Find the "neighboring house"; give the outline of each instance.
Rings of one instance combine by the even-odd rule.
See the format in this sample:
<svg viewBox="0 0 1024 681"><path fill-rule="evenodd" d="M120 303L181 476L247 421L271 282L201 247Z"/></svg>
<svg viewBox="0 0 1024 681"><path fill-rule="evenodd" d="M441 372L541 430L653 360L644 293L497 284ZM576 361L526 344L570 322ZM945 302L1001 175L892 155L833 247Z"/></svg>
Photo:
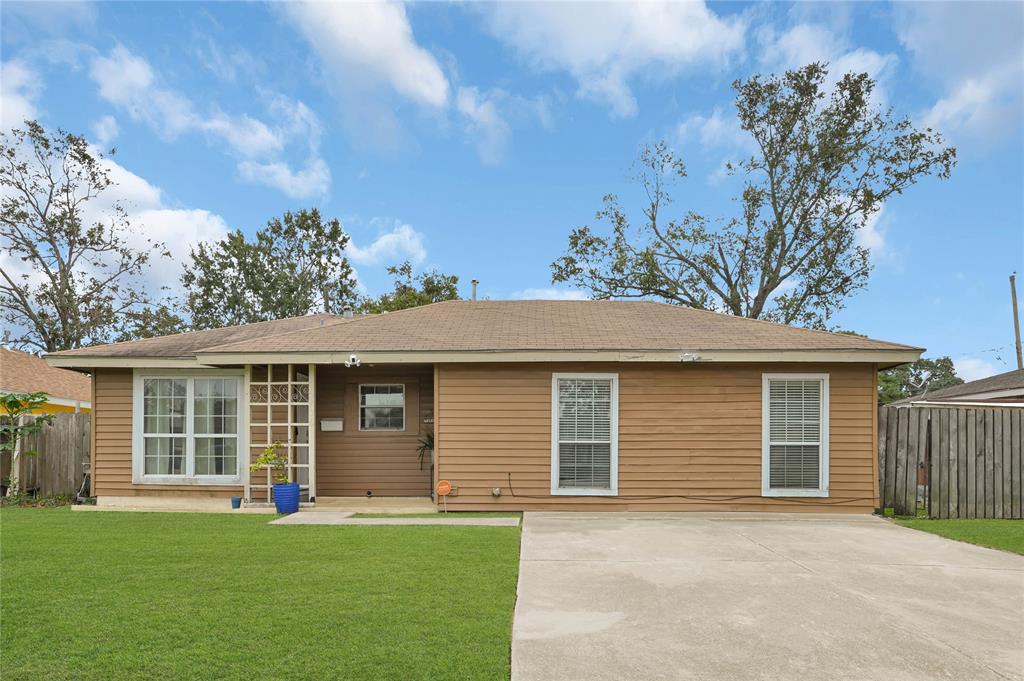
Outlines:
<svg viewBox="0 0 1024 681"><path fill-rule="evenodd" d="M1015 370L1001 374L929 392L922 395L894 402L889 406L900 406L917 403L992 403L996 404L1009 403L1024 403L1024 370Z"/></svg>
<svg viewBox="0 0 1024 681"><path fill-rule="evenodd" d="M199 500L234 495L265 501L266 474L249 472L249 464L269 442L281 442L307 498L374 496L427 497L438 480L448 480L454 489L446 505L455 510L703 510L871 512L878 504L876 384L878 370L919 359L921 348L643 301L451 301L380 315L353 318L319 315L88 348L48 355L51 365L91 371L95 377L94 489L101 505L169 496ZM419 464L416 450L419 437L434 431L436 468Z"/></svg>
<svg viewBox="0 0 1024 681"><path fill-rule="evenodd" d="M29 353L0 347L0 394L43 392L47 393L49 399L37 413L88 412L91 408L91 379L87 376L75 371L52 367L44 359ZM0 406L0 414L5 412Z"/></svg>

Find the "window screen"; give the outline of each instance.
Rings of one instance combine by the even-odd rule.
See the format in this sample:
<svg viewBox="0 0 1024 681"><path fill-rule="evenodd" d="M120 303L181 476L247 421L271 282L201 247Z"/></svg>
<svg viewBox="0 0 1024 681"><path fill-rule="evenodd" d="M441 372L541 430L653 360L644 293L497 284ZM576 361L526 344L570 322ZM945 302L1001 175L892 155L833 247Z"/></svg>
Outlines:
<svg viewBox="0 0 1024 681"><path fill-rule="evenodd" d="M360 385L360 430L367 431L399 431L404 430L405 397L403 384Z"/></svg>
<svg viewBox="0 0 1024 681"><path fill-rule="evenodd" d="M773 490L818 490L821 485L821 473L823 418L823 381L819 379L771 378L768 382L768 487Z"/></svg>
<svg viewBox="0 0 1024 681"><path fill-rule="evenodd" d="M557 449L557 488L562 489L612 490L613 444L613 378L581 378L558 378L556 382L555 397L557 401L555 445Z"/></svg>

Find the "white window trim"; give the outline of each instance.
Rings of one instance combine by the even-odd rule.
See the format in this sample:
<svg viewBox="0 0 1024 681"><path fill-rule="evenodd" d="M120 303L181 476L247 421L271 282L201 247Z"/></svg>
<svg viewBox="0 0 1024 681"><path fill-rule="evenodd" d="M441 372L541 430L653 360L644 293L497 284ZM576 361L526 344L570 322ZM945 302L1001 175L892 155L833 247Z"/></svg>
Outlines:
<svg viewBox="0 0 1024 681"><path fill-rule="evenodd" d="M403 383L362 383L358 384L357 403L357 411L356 416L358 431L370 433L379 432L390 433L403 432L406 430L407 416L407 386ZM363 427L362 418L362 387L393 387L398 386L402 388L402 396L403 400L402 409L402 428L371 428L367 429Z"/></svg>
<svg viewBox="0 0 1024 681"><path fill-rule="evenodd" d="M245 406L249 403L243 391L245 387L245 370L166 370L134 369L133 374L133 414L132 425L133 441L132 474L133 484L209 486L214 485L242 485L243 467L247 467L249 447L248 436L248 421ZM235 377L238 381L238 429L236 450L238 459L236 475L194 476L194 404L194 380L187 381L186 400L186 431L184 435L186 442L185 460L186 462L186 475L145 475L143 424L143 381L147 378L200 378Z"/></svg>
<svg viewBox="0 0 1024 681"><path fill-rule="evenodd" d="M763 497L829 497L829 393L829 373L770 373L762 375L762 488L761 492ZM770 384L771 380L821 380L821 414L820 439L819 448L819 488L802 490L796 489L775 489L770 487Z"/></svg>
<svg viewBox="0 0 1024 681"><path fill-rule="evenodd" d="M551 410L551 496L618 496L618 440L619 376L615 373L552 373ZM610 442L610 489L592 488L562 488L558 486L559 472L558 393L558 383L560 379L611 379Z"/></svg>

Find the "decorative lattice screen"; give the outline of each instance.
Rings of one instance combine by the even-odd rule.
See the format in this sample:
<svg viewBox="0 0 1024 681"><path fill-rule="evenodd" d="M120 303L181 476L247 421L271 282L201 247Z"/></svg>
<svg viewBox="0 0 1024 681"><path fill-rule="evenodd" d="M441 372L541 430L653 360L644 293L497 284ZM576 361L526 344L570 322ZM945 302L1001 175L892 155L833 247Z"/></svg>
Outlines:
<svg viewBox="0 0 1024 681"><path fill-rule="evenodd" d="M248 387L250 444L250 462L258 458L266 447L273 443L279 443L279 453L288 459L288 480L300 483L303 501L315 496L315 444L310 441L314 434L315 404L315 365L301 364L275 364L271 365L248 365L246 374ZM246 497L252 501L269 501L267 489L267 472L249 472L249 483L246 489Z"/></svg>

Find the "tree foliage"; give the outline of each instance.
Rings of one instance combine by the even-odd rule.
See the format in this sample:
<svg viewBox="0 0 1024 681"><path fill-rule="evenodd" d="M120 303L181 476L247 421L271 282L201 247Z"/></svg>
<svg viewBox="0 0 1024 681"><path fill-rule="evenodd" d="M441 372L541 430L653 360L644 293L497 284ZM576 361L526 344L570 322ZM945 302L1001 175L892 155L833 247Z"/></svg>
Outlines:
<svg viewBox="0 0 1024 681"><path fill-rule="evenodd" d="M46 425L52 422L54 418L54 414L41 414L29 420L23 418L42 408L47 402L49 398L48 394L44 392L22 393L0 393L0 412L3 416L0 426L0 452L12 453L18 449L18 443L27 436L37 433ZM36 451L21 451L22 455L30 456L37 455Z"/></svg>
<svg viewBox="0 0 1024 681"><path fill-rule="evenodd" d="M911 364L906 364L879 372L878 389L878 399L880 404L885 404L911 397L923 396L940 389L964 383L963 379L956 375L955 367L950 357L945 356L932 359L923 358Z"/></svg>
<svg viewBox="0 0 1024 681"><path fill-rule="evenodd" d="M459 300L458 287L458 277L454 275L446 275L434 270L414 276L411 263L407 261L399 265L387 267L387 272L395 277L393 290L385 293L376 298L370 298L363 301L360 306L362 312L373 313L390 312L447 300Z"/></svg>
<svg viewBox="0 0 1024 681"><path fill-rule="evenodd" d="M599 233L586 225L571 232L567 253L552 263L553 282L572 282L599 298L657 298L681 305L790 324L823 327L849 296L866 285L871 268L869 251L857 243L857 234L888 200L926 176L948 177L955 163L956 149L942 146L942 137L932 129L916 130L909 120L875 108L870 102L875 83L867 74L847 74L827 93L827 66L816 63L780 76L756 76L733 84L740 127L752 137L755 153L727 169L744 180L737 216L715 220L689 210L675 217L665 216L672 205L671 186L686 176L685 164L664 141L641 149L636 166L645 206L641 221L633 223L615 195L606 195L596 220L609 224L610 233Z"/></svg>
<svg viewBox="0 0 1024 681"><path fill-rule="evenodd" d="M274 218L249 241L239 229L216 243L202 243L191 251L191 262L185 269L181 280L185 291L185 306L193 328L200 329L242 324L323 312L339 313L345 305L354 302L355 281L345 251L350 239L338 219L324 220L316 208L285 213L281 218Z"/></svg>
<svg viewBox="0 0 1024 681"><path fill-rule="evenodd" d="M36 456L38 452L31 450L24 450L20 444L25 438L42 430L44 426L52 422L55 416L51 414L41 414L32 418L26 418L46 404L49 396L44 392L33 392L31 393L8 393L0 394L0 453L11 455L11 469L7 492L8 496L16 497L20 494L19 465L16 456Z"/></svg>
<svg viewBox="0 0 1024 681"><path fill-rule="evenodd" d="M94 153L84 138L61 130L49 133L35 121L26 121L25 128L0 134L0 248L4 256L0 264L0 318L14 333L10 341L14 346L50 352L76 348L112 339L127 317L141 313L152 303L139 280L152 258L169 256L162 244L132 235L133 227L124 208L116 201L110 202L105 194L112 184L102 154Z"/></svg>

